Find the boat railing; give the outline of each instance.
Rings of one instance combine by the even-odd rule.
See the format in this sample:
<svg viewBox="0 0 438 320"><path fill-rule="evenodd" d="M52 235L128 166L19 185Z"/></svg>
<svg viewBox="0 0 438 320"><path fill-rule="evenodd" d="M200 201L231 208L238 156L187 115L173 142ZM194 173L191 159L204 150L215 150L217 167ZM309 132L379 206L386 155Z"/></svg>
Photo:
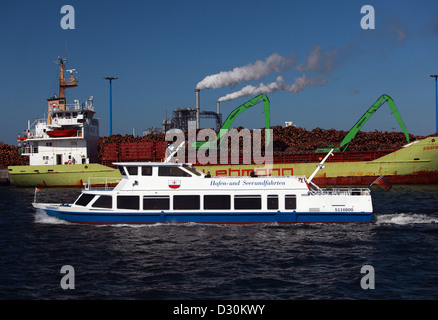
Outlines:
<svg viewBox="0 0 438 320"><path fill-rule="evenodd" d="M113 190L116 184L117 185L119 181L120 183L121 178L111 177L89 177L88 179L88 183L84 183L84 189L87 190L106 191Z"/></svg>
<svg viewBox="0 0 438 320"><path fill-rule="evenodd" d="M65 105L66 111L72 111L83 110L87 110L94 111L94 104L88 103L89 102L81 104L77 102L73 103L75 104L67 104Z"/></svg>
<svg viewBox="0 0 438 320"><path fill-rule="evenodd" d="M312 189L308 192L312 195L356 195L360 196L369 195L370 193L370 189L366 188L325 188L321 189Z"/></svg>
<svg viewBox="0 0 438 320"><path fill-rule="evenodd" d="M24 147L19 147L19 150L18 150L21 155L25 155L38 153L38 147L32 146L22 146Z"/></svg>
<svg viewBox="0 0 438 320"><path fill-rule="evenodd" d="M41 125L39 124L46 125L47 123L47 119L35 119L34 125L38 125L36 124Z"/></svg>
<svg viewBox="0 0 438 320"><path fill-rule="evenodd" d="M30 139L43 139L52 138L45 132L39 132L31 131L27 133L27 138ZM82 130L77 130L76 134L72 136L66 137L56 137L59 139L66 138L64 139L78 138L82 138L83 134L82 135Z"/></svg>
<svg viewBox="0 0 438 320"><path fill-rule="evenodd" d="M57 124L61 126L64 125L76 125L80 124L77 117L72 117L68 116L66 117L58 117L54 118L54 122Z"/></svg>
<svg viewBox="0 0 438 320"><path fill-rule="evenodd" d="M36 126L39 125L46 125L47 123L47 119L40 119L36 118L31 124L29 120L28 123L28 130L27 128L28 135L35 135L36 130Z"/></svg>

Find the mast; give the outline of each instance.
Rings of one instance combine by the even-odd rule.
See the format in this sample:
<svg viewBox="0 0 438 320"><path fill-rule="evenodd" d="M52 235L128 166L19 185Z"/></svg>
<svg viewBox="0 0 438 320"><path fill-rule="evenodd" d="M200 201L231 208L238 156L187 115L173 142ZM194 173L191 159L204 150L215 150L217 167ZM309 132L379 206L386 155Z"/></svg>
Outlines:
<svg viewBox="0 0 438 320"><path fill-rule="evenodd" d="M51 124L51 112L55 109L66 110L66 101L65 92L66 88L78 86L78 79L74 77L75 69L68 70L70 73L70 78L66 79L64 75L65 71L65 65L68 59L64 58L58 58L56 62L59 66L59 72L60 70L59 79L59 96L54 96L48 99L48 113L47 124Z"/></svg>
<svg viewBox="0 0 438 320"><path fill-rule="evenodd" d="M60 80L59 97L61 98L65 98L65 89L69 87L76 87L78 84L78 79L73 76L75 69L68 70L70 73L70 79L65 79L64 75L65 69L65 65L64 60L66 63L67 59L64 59L58 58L58 64L60 67Z"/></svg>

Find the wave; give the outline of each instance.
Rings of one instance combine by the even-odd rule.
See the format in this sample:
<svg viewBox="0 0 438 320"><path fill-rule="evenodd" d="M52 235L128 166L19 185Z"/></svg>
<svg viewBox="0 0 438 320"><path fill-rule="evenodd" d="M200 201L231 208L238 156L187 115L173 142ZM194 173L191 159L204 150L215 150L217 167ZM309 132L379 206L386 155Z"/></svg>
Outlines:
<svg viewBox="0 0 438 320"><path fill-rule="evenodd" d="M49 216L42 210L38 209L35 214L34 219L35 217L35 223L50 224L71 224L71 223L61 219L55 217Z"/></svg>
<svg viewBox="0 0 438 320"><path fill-rule="evenodd" d="M419 214L401 213L397 213L395 214L380 214L376 215L376 224L395 224L399 225L420 224L431 224L438 223L438 215Z"/></svg>
<svg viewBox="0 0 438 320"><path fill-rule="evenodd" d="M396 213L394 214L376 214L375 224L378 225L391 224L400 225L423 224L438 224L438 214L424 214L402 213ZM159 228L163 226L171 226L194 227L204 226L221 228L226 227L230 227L230 225L193 223L183 223L179 224L169 223L141 224L121 224L97 225L95 226L102 227L127 228L125 227L134 228ZM73 223L55 217L49 216L42 210L37 210L34 216L35 220L35 223L48 224L59 224L69 225ZM259 228L261 225L263 228L270 227L279 227L280 225L273 223L267 223L265 224L258 224ZM305 228L310 226L304 225ZM236 227L242 227L241 225Z"/></svg>

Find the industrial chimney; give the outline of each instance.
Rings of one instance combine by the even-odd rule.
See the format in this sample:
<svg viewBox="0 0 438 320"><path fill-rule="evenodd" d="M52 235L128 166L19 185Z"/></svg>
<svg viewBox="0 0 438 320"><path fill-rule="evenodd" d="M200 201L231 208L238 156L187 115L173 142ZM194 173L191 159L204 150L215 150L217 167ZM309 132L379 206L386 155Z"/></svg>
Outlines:
<svg viewBox="0 0 438 320"><path fill-rule="evenodd" d="M217 101L217 113L219 116L220 112L220 101Z"/></svg>
<svg viewBox="0 0 438 320"><path fill-rule="evenodd" d="M196 125L197 129L200 129L200 94L199 96L200 89L195 89L196 107Z"/></svg>

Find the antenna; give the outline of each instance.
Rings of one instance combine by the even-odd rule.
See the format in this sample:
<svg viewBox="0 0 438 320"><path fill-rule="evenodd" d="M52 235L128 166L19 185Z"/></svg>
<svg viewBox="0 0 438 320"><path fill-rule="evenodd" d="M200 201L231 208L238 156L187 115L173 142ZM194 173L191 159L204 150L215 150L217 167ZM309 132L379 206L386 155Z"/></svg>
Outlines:
<svg viewBox="0 0 438 320"><path fill-rule="evenodd" d="M312 180L316 174L319 170L325 168L324 163L328 158L329 156L333 154L334 148L329 151L329 152L322 161L318 164L316 169L309 178L307 180L310 184Z"/></svg>
<svg viewBox="0 0 438 320"><path fill-rule="evenodd" d="M170 161L175 154L182 148L185 143L185 141L183 141L165 160L164 162L166 163L170 162Z"/></svg>

